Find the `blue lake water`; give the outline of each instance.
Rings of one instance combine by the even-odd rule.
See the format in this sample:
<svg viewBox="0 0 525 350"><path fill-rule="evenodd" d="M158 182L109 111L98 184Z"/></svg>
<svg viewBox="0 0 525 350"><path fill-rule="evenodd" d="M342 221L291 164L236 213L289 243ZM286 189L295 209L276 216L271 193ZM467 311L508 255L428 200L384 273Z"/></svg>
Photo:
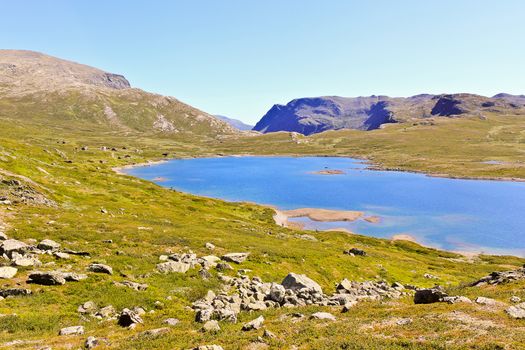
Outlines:
<svg viewBox="0 0 525 350"><path fill-rule="evenodd" d="M314 222L307 219L293 219L304 223L310 229L345 228L357 233L378 237L389 238L397 234L409 234L425 245L450 250L510 254L525 256L525 183L499 181L465 180L429 177L422 174L402 172L368 170L366 164L359 160L347 158L327 157L222 157L173 160L157 165L133 168L126 170L128 174L156 182L160 185L193 194L233 201L248 201L272 205L282 209L291 209L307 207L343 210L356 210L381 217L380 223L369 223L363 220L352 222ZM337 169L346 172L341 175L322 175L314 173L324 169Z"/></svg>

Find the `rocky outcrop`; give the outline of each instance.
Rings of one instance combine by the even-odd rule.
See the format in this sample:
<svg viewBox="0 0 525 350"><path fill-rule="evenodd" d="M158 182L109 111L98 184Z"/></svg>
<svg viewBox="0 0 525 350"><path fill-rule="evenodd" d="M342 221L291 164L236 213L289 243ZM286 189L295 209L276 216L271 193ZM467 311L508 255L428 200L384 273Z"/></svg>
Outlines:
<svg viewBox="0 0 525 350"><path fill-rule="evenodd" d="M514 270L506 271L499 271L493 272L489 275L482 278L472 283L471 286L494 285L502 284L520 280L525 279L525 267Z"/></svg>
<svg viewBox="0 0 525 350"><path fill-rule="evenodd" d="M428 304L442 301L442 299L448 296L446 292L440 287L433 287L435 288L424 289L420 289L415 292L414 299L414 304Z"/></svg>

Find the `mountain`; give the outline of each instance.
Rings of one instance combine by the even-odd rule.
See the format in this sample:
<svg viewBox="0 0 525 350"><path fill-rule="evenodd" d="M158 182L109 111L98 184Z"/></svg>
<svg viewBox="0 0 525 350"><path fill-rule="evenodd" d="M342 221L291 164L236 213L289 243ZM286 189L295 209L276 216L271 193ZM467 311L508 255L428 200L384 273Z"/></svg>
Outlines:
<svg viewBox="0 0 525 350"><path fill-rule="evenodd" d="M233 127L239 130L244 131L251 130L253 127L253 125L249 125L239 120L226 117L226 116L219 115L215 115L215 117L229 124Z"/></svg>
<svg viewBox="0 0 525 350"><path fill-rule="evenodd" d="M357 97L352 98L333 96L294 99L285 105L275 104L252 129L264 133L280 131L291 131L308 135L329 130L346 129L373 130L389 123L403 122L412 119L426 118L434 116L444 116L479 115L485 112L499 112L503 113L512 110L521 109L522 105L518 105L506 98L491 98L478 95L461 93L462 94L448 94L438 95L422 94L405 98L382 96Z"/></svg>
<svg viewBox="0 0 525 350"><path fill-rule="evenodd" d="M504 93L500 93L498 94L493 96L493 98L497 98L502 99L517 106L525 106L525 95L515 95Z"/></svg>
<svg viewBox="0 0 525 350"><path fill-rule="evenodd" d="M71 127L72 123L79 128L94 127L101 131L136 133L158 133L172 136L179 133L187 133L210 137L221 135L239 133L236 129L206 113L181 102L174 98L146 92L132 87L124 76L103 71L99 69L35 52L22 50L0 50L0 97L2 101L0 116L11 117L16 116L18 122L49 123L50 120L57 127Z"/></svg>

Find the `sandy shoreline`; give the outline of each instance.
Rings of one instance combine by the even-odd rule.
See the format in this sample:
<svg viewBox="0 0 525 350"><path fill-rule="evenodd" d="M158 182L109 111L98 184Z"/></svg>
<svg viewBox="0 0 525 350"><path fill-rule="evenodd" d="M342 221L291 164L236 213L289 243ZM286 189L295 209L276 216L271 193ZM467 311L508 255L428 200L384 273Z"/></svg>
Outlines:
<svg viewBox="0 0 525 350"><path fill-rule="evenodd" d="M300 208L298 209L282 211L281 213L289 218L308 217L310 220L323 222L344 221L348 221L352 222L363 217L364 213L360 211L353 211L333 210L314 208Z"/></svg>
<svg viewBox="0 0 525 350"><path fill-rule="evenodd" d="M113 171L120 175L128 175L124 170L138 167L151 166L165 163L169 160L159 160L155 161L150 161L142 163L130 164L122 166L112 168Z"/></svg>

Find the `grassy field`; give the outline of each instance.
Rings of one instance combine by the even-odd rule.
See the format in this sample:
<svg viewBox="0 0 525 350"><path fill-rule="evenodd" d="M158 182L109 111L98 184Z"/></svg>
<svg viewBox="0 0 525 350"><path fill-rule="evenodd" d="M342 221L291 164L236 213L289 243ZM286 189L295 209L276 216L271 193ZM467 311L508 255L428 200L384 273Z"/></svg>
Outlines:
<svg viewBox="0 0 525 350"><path fill-rule="evenodd" d="M0 348L34 349L44 345L57 349L80 348L88 335L107 338L111 344L98 348L133 349L185 349L204 344L218 344L227 349L519 349L524 344L523 321L509 319L500 306L495 309L473 304L450 304L414 305L411 298L361 303L348 313L341 314L339 308L306 307L299 309L276 309L254 313L241 313L238 324L221 323L222 330L216 334L201 332L202 324L194 322L194 312L186 308L210 289L218 291L221 284L214 271L210 280L201 280L196 269L184 274L153 274L161 253L193 251L200 256L210 254L204 246L207 241L216 245L215 255L238 251L251 252L249 259L237 268L251 269L250 276L260 276L263 280L280 282L288 272L304 273L319 283L327 293L333 293L337 282L344 278L361 281L382 279L425 287L438 283L447 287L452 294L491 297L508 304L511 296L525 297L525 281L494 287L466 287L469 283L493 271L513 269L522 265L525 259L507 256L479 256L472 258L427 248L405 241L392 241L338 232L310 232L318 241L308 241L297 237L297 232L274 225L271 209L247 203L234 203L202 198L162 188L154 184L114 172L113 167L167 157L189 157L225 154L308 154L364 157L381 167L455 176L525 179L524 162L525 119L512 116L488 116L488 120L470 119L436 119L432 122L393 125L373 132L337 131L306 137L283 133L253 137L203 137L182 133L171 137L153 134L112 132L103 125L80 119L48 119L54 111L34 105L21 108L4 101L0 109L0 178L18 179L57 204L53 207L34 204L0 205L0 216L9 237L24 240L49 238L61 243L63 247L90 252L91 258L74 256L69 260L57 260L52 256L42 256L42 262L52 264L41 268L83 272L91 262L102 262L114 267L114 275L89 274L88 279L59 286L27 285L25 281L31 268L20 268L14 280L1 280L2 286L25 286L33 291L33 296L10 298L0 301ZM112 305L118 310L139 306L147 310L143 324L132 330L120 328L114 320L105 322L79 316L76 308L88 299L100 306ZM241 325L261 314L266 318L265 327L278 336L264 344L256 341L263 331L241 332ZM338 317L336 322L306 320L295 323L283 316L297 311L307 315L320 309L334 313ZM140 337L142 331L164 326L161 322L170 316L182 321L161 337ZM87 333L82 336L58 336L59 328L83 324ZM130 280L149 284L145 292L114 286L114 281ZM350 247L365 249L368 257L351 257L342 253ZM411 324L398 325L398 318L412 318ZM425 272L437 275L437 280L424 279ZM482 162L494 159L503 163L493 165ZM0 194L7 193L8 187L2 186Z"/></svg>

